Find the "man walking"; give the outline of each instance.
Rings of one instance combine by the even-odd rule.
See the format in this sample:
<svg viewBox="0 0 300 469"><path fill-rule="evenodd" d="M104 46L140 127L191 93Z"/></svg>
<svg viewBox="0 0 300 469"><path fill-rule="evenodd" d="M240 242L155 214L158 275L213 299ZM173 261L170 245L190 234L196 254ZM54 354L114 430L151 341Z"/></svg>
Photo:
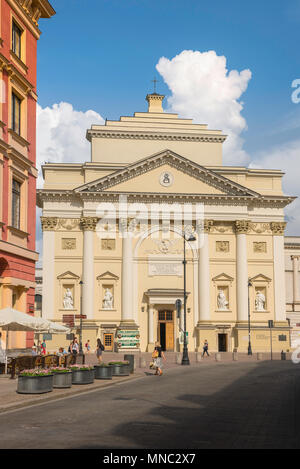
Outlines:
<svg viewBox="0 0 300 469"><path fill-rule="evenodd" d="M207 355L208 356L209 356L208 349L208 342L205 338L203 349L203 352L202 357L204 357L205 352Z"/></svg>

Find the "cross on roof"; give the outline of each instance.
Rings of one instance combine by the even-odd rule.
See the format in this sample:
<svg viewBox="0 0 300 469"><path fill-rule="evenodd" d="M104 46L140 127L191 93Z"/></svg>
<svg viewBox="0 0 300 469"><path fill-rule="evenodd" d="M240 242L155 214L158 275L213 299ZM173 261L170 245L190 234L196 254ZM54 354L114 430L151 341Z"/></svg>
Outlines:
<svg viewBox="0 0 300 469"><path fill-rule="evenodd" d="M154 93L156 93L156 85L158 82L158 80L154 77L155 78L151 81L154 83Z"/></svg>

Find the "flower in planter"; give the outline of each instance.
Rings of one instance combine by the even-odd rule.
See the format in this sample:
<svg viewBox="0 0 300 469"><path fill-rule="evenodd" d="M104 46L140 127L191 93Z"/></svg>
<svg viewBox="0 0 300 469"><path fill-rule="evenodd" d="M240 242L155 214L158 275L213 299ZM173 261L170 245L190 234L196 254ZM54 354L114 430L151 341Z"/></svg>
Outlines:
<svg viewBox="0 0 300 469"><path fill-rule="evenodd" d="M35 377L48 376L52 374L52 373L51 369L41 369L35 368L37 369L30 369L24 370L21 372L20 372L19 376L28 376Z"/></svg>
<svg viewBox="0 0 300 469"><path fill-rule="evenodd" d="M103 367L109 367L109 364L104 363L100 363L102 364L96 365L94 366Z"/></svg>
<svg viewBox="0 0 300 469"><path fill-rule="evenodd" d="M71 369L62 367L54 367L50 368L51 372L56 373L67 373L71 372Z"/></svg>
<svg viewBox="0 0 300 469"><path fill-rule="evenodd" d="M94 368L94 366L90 365L71 365L70 368L73 371L78 371L93 370Z"/></svg>
<svg viewBox="0 0 300 469"><path fill-rule="evenodd" d="M113 362L109 362L109 365L129 365L129 362L127 361L117 361Z"/></svg>

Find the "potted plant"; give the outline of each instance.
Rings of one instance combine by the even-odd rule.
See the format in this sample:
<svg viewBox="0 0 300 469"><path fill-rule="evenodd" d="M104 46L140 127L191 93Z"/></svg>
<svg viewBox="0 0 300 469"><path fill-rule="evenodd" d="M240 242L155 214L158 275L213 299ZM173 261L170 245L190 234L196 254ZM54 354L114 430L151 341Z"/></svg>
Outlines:
<svg viewBox="0 0 300 469"><path fill-rule="evenodd" d="M53 388L70 388L72 385L72 372L69 368L59 367L53 367L52 366L51 371L53 374Z"/></svg>
<svg viewBox="0 0 300 469"><path fill-rule="evenodd" d="M129 362L127 361L112 361L114 362L109 362L109 366L113 367L112 368L112 376L129 376L130 374L130 369Z"/></svg>
<svg viewBox="0 0 300 469"><path fill-rule="evenodd" d="M21 372L18 377L17 393L26 394L40 394L50 392L53 390L53 374L50 369L28 369Z"/></svg>
<svg viewBox="0 0 300 469"><path fill-rule="evenodd" d="M94 368L93 366L85 365L71 365L70 368L72 372L72 384L90 384L94 382Z"/></svg>
<svg viewBox="0 0 300 469"><path fill-rule="evenodd" d="M107 364L103 363L95 366L94 368L95 370L95 379L112 379L112 367Z"/></svg>

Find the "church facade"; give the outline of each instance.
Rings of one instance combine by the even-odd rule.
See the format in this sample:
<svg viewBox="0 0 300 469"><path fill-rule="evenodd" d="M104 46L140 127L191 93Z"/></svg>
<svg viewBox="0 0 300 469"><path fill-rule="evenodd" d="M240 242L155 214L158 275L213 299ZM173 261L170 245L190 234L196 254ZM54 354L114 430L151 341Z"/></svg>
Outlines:
<svg viewBox="0 0 300 469"><path fill-rule="evenodd" d="M41 221L43 230L43 317L69 325L77 335L82 312L83 344L88 338L94 347L99 336L108 350L126 351L131 350L151 351L158 340L166 351L181 351L183 342L184 314L176 314L175 303L179 298L184 304L184 280L186 280L186 327L189 351L201 350L204 340L208 340L211 351L247 351L250 336L253 351L270 351L269 321L273 320L272 339L274 351L290 350L290 330L286 315L284 242L284 207L295 199L282 193L282 171L222 166L222 145L226 138L222 132L163 111L163 96L154 93L147 96L148 112L137 112L131 117L121 117L119 121L106 121L104 125L93 125L86 133L91 145L91 161L83 164L47 164L43 166L44 186L38 193L38 204L43 210ZM53 337L47 347L54 350L62 339Z"/></svg>

